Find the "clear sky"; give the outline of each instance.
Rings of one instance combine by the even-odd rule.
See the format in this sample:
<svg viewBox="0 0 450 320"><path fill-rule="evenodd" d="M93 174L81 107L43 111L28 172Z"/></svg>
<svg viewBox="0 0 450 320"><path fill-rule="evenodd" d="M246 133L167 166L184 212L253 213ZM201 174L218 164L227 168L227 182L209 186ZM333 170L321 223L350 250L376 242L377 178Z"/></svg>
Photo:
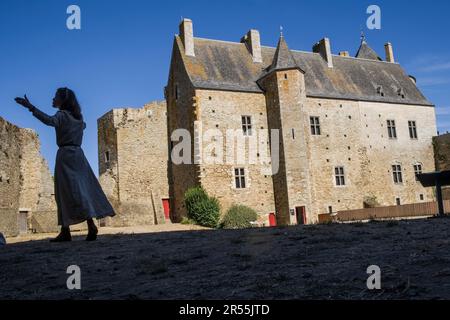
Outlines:
<svg viewBox="0 0 450 320"><path fill-rule="evenodd" d="M408 73L417 77L419 87L429 100L437 106L438 129L442 132L450 129L450 45L448 34L450 30L450 2L446 0L420 1L366 1L362 0L318 1L246 0L208 1L78 0L0 0L0 116L19 126L35 129L40 136L43 156L48 160L52 173L57 149L54 129L43 125L24 108L15 104L13 98L26 93L33 104L50 114L57 112L50 105L56 88L67 85L77 93L87 124L84 139L83 148L94 171L98 174L97 139L97 119L114 107L140 107L147 102L163 99L163 89L167 81L173 36L177 33L181 16L193 19L195 36L237 42L249 28L260 30L262 45L276 46L280 24L290 49L310 51L313 44L325 36L330 37L333 54L347 49L354 56L359 45L361 28L365 33L369 44L384 59L384 42L393 42L395 56ZM75 4L81 8L81 30L68 30L66 26L67 6ZM375 4L381 8L381 30L367 30L367 6Z"/></svg>

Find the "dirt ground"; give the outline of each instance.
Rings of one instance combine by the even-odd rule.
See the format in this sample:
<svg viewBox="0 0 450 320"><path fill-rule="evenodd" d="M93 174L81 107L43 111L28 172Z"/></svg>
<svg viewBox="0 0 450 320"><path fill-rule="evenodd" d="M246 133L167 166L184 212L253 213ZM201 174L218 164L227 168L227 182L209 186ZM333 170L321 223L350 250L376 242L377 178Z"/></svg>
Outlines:
<svg viewBox="0 0 450 320"><path fill-rule="evenodd" d="M103 229L98 241L89 243L84 241L84 235L77 236L72 243L50 244L47 239L12 243L0 248L0 299L357 299L450 299L450 218L434 219L330 225L320 225L277 228L259 228L233 231L221 230L184 230L187 226L177 225L165 226L172 232L161 232L164 228L154 230L143 228L140 233L125 229L118 233L113 230ZM76 264L81 268L81 290L67 290L67 266ZM371 265L378 265L381 270L381 290L367 290L367 268Z"/></svg>

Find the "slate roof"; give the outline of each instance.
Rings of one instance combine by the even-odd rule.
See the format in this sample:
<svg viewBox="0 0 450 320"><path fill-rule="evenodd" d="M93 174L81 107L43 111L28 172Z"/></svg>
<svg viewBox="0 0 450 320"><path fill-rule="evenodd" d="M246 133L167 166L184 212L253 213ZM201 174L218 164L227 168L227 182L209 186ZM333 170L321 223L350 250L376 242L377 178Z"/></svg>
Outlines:
<svg viewBox="0 0 450 320"><path fill-rule="evenodd" d="M347 57L333 55L333 68L329 68L319 53L290 50L292 57L299 68L305 72L306 95L311 97L407 104L433 106L421 93L399 64L383 62L378 60ZM254 63L252 57L244 43L230 42L198 38L194 38L195 57L184 55L183 46L179 36L175 36L177 44L181 49L181 54L188 74L194 87L205 89L237 91L263 93L256 81L263 76L267 70L275 61L279 60L280 65L290 65L294 62L284 55L276 57L276 48L262 46L263 63ZM379 93L381 87L384 97Z"/></svg>
<svg viewBox="0 0 450 320"><path fill-rule="evenodd" d="M286 42L283 36L280 36L278 44L273 58L272 63L266 71L268 73L278 70L283 70L295 68L299 68L291 52L288 47Z"/></svg>
<svg viewBox="0 0 450 320"><path fill-rule="evenodd" d="M356 55L356 58L366 59L382 61L382 60L372 48L370 48L365 40L363 40L358 51Z"/></svg>

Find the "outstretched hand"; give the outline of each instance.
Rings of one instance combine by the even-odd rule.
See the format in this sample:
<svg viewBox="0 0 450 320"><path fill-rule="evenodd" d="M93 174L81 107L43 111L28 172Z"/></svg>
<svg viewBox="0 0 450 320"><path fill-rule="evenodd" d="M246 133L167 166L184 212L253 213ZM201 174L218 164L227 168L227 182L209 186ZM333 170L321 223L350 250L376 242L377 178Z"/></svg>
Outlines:
<svg viewBox="0 0 450 320"><path fill-rule="evenodd" d="M31 103L28 99L26 95L24 95L24 98L16 97L15 99L16 103L17 103L29 109L34 106Z"/></svg>

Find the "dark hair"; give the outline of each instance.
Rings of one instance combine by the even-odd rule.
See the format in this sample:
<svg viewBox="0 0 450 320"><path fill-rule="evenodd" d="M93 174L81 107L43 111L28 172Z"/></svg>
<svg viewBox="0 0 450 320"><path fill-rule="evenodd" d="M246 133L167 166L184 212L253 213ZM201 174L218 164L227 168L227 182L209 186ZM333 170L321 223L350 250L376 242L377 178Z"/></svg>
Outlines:
<svg viewBox="0 0 450 320"><path fill-rule="evenodd" d="M70 112L73 116L75 118L82 121L83 117L81 112L81 108L79 104L75 94L72 90L65 87L66 88L61 88L57 89L57 95L61 98L62 102L62 104L60 108L60 110L66 110Z"/></svg>

